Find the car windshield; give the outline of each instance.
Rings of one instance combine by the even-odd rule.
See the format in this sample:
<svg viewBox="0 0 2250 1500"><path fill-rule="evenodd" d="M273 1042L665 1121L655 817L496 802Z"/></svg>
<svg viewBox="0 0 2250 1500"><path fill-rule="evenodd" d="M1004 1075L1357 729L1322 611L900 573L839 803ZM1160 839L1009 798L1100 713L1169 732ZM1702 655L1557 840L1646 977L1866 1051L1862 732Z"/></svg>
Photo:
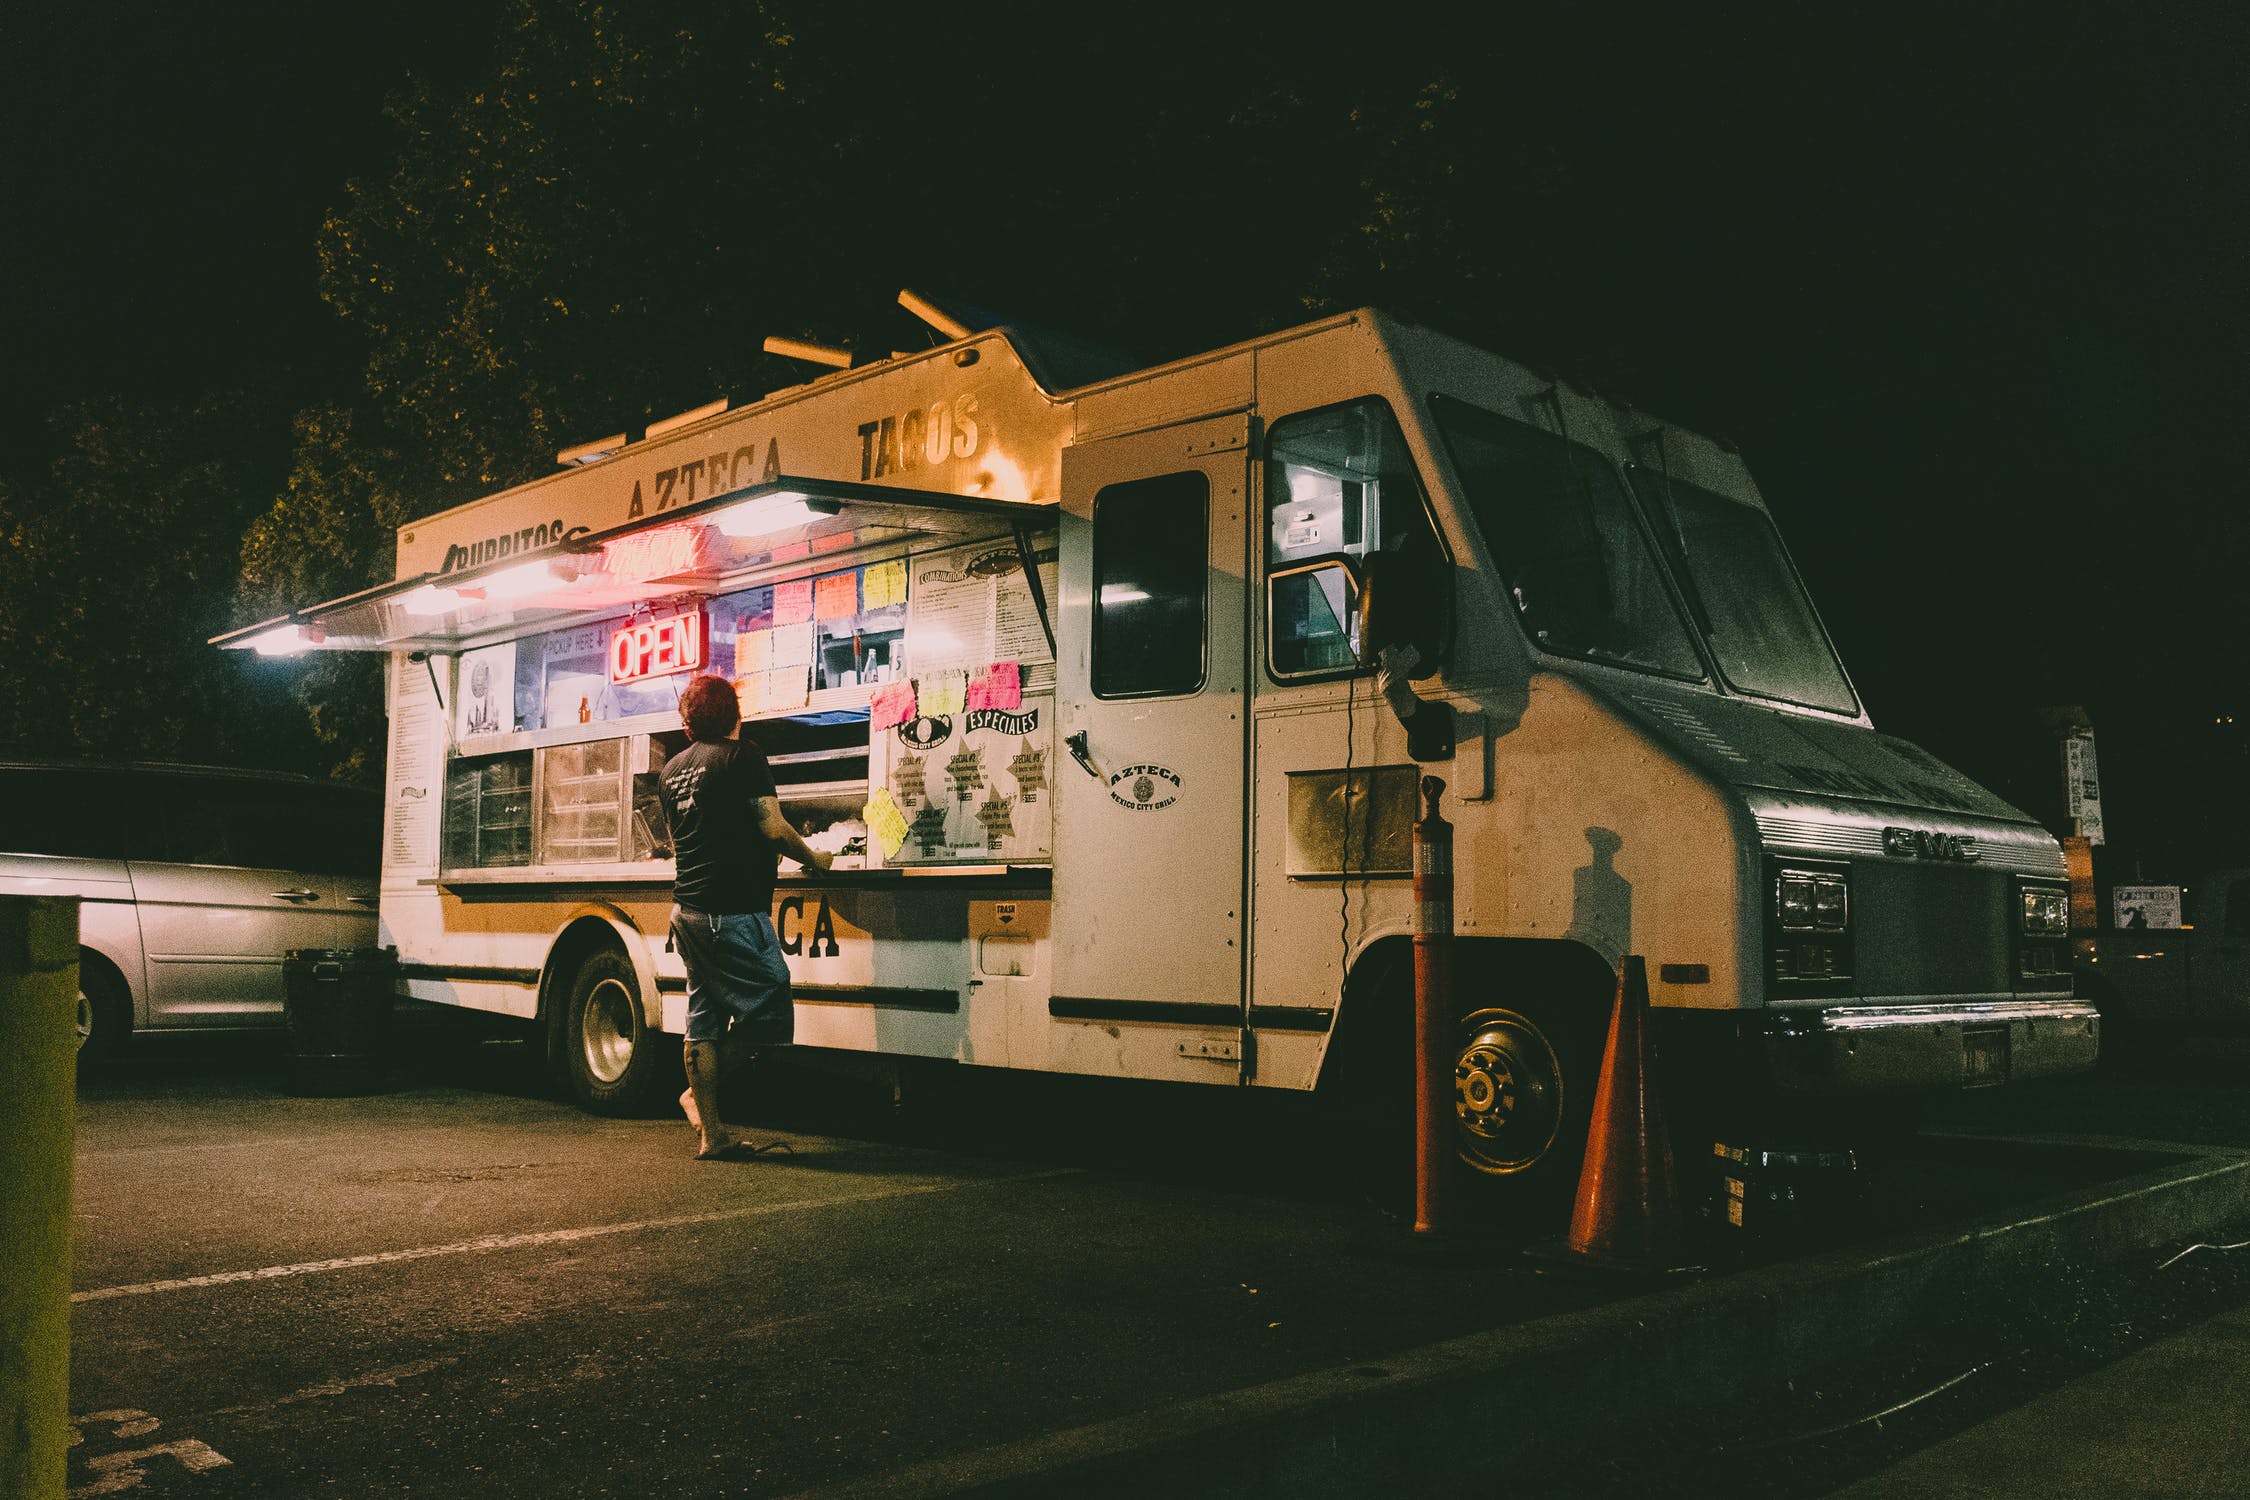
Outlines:
<svg viewBox="0 0 2250 1500"><path fill-rule="evenodd" d="M1857 713L1856 699L1773 525L1763 510L1645 466L1635 466L1631 478L1655 527L1693 585L1699 617L1717 666L1729 686L1742 692L1841 713Z"/></svg>
<svg viewBox="0 0 2250 1500"><path fill-rule="evenodd" d="M1430 400L1441 434L1467 489L1467 500L1527 630L1541 649L1691 680L1702 680L1705 672L1663 572L1611 462L1595 450L1542 429L1450 398L1437 395Z"/></svg>

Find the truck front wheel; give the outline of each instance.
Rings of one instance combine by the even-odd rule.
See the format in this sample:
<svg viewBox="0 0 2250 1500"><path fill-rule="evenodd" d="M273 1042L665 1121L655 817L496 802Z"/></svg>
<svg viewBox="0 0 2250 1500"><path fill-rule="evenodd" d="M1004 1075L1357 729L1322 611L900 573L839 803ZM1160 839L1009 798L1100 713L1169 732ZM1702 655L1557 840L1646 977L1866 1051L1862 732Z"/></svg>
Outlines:
<svg viewBox="0 0 2250 1500"><path fill-rule="evenodd" d="M677 1041L647 1025L636 971L626 955L612 948L588 954L573 976L561 1016L563 1053L567 1079L573 1098L584 1108L600 1114L627 1115L645 1112L678 1086L679 1052Z"/></svg>
<svg viewBox="0 0 2250 1500"><path fill-rule="evenodd" d="M1487 1007L1466 1015L1458 1025L1453 1080L1457 1151L1463 1163L1485 1177L1505 1180L1511 1188L1558 1190L1575 1182L1582 1161L1597 1060L1593 1054L1598 1043L1585 1019L1558 1006Z"/></svg>
<svg viewBox="0 0 2250 1500"><path fill-rule="evenodd" d="M1448 1037L1454 1151L1461 1163L1465 1202L1505 1211L1521 1226L1543 1230L1578 1182L1608 1013L1599 1005L1598 977L1550 965L1524 964L1485 981L1482 1004L1459 1017ZM1388 1212L1402 1212L1412 1201L1414 1185L1414 994L1411 970L1397 952L1379 957L1354 979L1343 1038L1321 1088L1334 1107L1333 1121L1371 1199Z"/></svg>

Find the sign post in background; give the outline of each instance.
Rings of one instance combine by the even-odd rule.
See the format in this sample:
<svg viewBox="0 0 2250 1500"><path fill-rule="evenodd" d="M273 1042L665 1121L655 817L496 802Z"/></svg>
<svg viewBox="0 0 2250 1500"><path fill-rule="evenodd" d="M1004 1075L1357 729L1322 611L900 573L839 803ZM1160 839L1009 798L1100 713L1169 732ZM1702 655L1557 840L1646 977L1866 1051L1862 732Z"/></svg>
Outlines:
<svg viewBox="0 0 2250 1500"><path fill-rule="evenodd" d="M2067 807L2076 834L2093 847L2105 843L2098 771L2093 733L2089 726L2071 729L2063 741Z"/></svg>
<svg viewBox="0 0 2250 1500"><path fill-rule="evenodd" d="M2070 922L2073 953L2077 960L2090 960L2098 955L2100 918L2094 868L2093 848L2105 842L2098 773L2091 722L2082 706L2064 706L2044 710L2043 719L2058 737L2063 785L2063 810L2068 826L2060 838L2070 890Z"/></svg>

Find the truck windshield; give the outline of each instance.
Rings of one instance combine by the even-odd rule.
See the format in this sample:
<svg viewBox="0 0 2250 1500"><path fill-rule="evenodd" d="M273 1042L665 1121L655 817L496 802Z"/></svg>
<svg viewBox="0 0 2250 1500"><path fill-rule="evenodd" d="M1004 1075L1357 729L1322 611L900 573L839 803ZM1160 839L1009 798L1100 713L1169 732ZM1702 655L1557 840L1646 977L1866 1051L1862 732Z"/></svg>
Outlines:
<svg viewBox="0 0 2250 1500"><path fill-rule="evenodd" d="M1705 677L1698 653L1613 465L1597 451L1536 427L1444 396L1432 396L1431 406L1447 448L1467 490L1467 500L1526 628L1541 649L1691 680Z"/></svg>
<svg viewBox="0 0 2250 1500"><path fill-rule="evenodd" d="M1631 469L1632 482L1658 531L1692 583L1713 657L1727 685L1741 692L1846 714L1858 711L1855 697L1769 518L1761 509L1644 466Z"/></svg>

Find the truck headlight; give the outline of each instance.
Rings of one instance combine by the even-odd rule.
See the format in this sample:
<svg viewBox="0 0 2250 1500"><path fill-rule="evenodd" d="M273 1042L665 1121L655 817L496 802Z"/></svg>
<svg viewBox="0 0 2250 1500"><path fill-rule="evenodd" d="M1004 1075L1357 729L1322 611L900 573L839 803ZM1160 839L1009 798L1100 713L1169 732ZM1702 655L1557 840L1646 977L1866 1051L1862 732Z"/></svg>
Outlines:
<svg viewBox="0 0 2250 1500"><path fill-rule="evenodd" d="M2026 887L2021 892L2022 933L2029 936L2066 936L2070 928L2069 895L2067 891Z"/></svg>
<svg viewBox="0 0 2250 1500"><path fill-rule="evenodd" d="M2029 981L2043 988L2066 981L2073 965L2069 939L2071 918L2069 889L2063 886L2023 884L2018 887L2020 929L2015 944L2018 981Z"/></svg>
<svg viewBox="0 0 2250 1500"><path fill-rule="evenodd" d="M1841 875L1785 870L1779 876L1777 887L1777 921L1783 931L1843 931L1849 924L1849 903L1847 882Z"/></svg>
<svg viewBox="0 0 2250 1500"><path fill-rule="evenodd" d="M1801 986L1820 986L1833 993L1850 983L1854 971L1852 921L1847 871L1843 868L1790 861L1769 865L1773 903L1769 924L1769 975L1772 982L1792 987L1792 993L1805 993Z"/></svg>

